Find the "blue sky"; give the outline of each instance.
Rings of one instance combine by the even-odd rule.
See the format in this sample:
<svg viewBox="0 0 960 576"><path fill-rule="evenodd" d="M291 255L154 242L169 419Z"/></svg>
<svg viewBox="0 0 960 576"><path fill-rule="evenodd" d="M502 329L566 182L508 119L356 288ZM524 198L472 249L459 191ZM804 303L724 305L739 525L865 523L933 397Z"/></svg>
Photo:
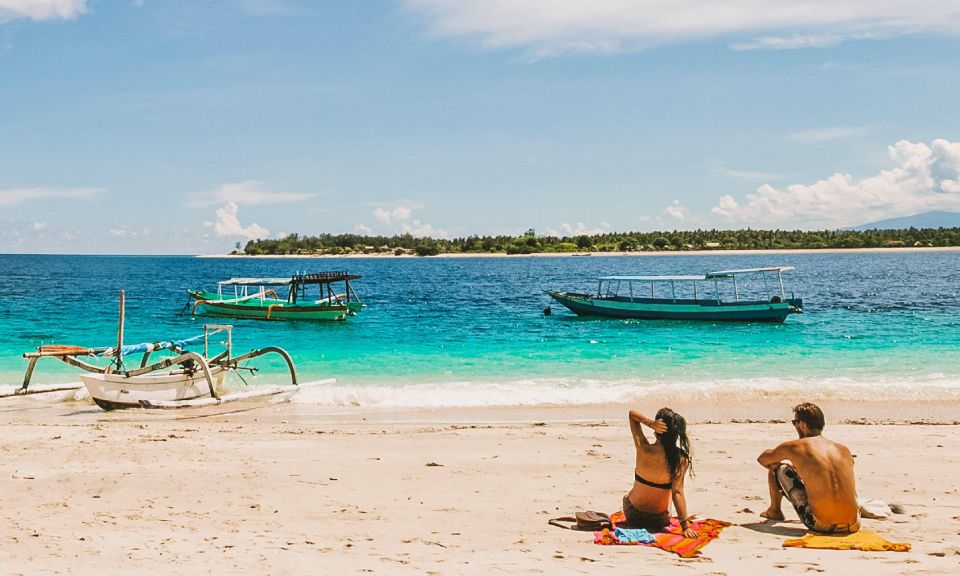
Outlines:
<svg viewBox="0 0 960 576"><path fill-rule="evenodd" d="M229 251L235 242L290 233L401 233L449 238L473 234L562 234L691 228L835 228L931 210L960 210L960 1L929 0L922 5L900 0L693 1L689 0L432 0L345 2L282 0L208 1L0 0L0 252L107 253L204 253Z"/></svg>

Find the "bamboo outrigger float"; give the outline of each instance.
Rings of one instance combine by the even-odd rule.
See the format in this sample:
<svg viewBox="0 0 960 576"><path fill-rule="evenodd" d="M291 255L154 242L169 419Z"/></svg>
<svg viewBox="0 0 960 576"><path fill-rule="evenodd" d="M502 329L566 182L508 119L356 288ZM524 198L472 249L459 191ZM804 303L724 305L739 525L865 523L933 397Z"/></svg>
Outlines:
<svg viewBox="0 0 960 576"><path fill-rule="evenodd" d="M204 325L204 335L185 340L123 345L123 332L125 295L120 291L120 315L117 346L110 348L89 348L74 346L43 346L22 356L29 361L21 387L3 397L80 389L80 385L50 385L29 387L35 367L40 358L55 358L84 371L80 378L96 404L106 410L122 408L180 408L216 405L233 401L267 397L289 397L299 389L296 371L292 358L284 349L272 346L253 350L239 356L232 356L232 325ZM241 363L267 354L276 354L282 357L289 369L291 381L290 385L272 386L231 394L220 394L221 386L227 373L244 369L254 372L257 368L243 367ZM214 356L209 356L209 337L219 333L226 333L225 350ZM149 364L151 353L164 349L172 351L177 355ZM130 368L124 364L123 357L131 354L143 354L138 367ZM105 367L79 359L85 357L109 357L113 360ZM203 338L203 354L189 351L184 348Z"/></svg>

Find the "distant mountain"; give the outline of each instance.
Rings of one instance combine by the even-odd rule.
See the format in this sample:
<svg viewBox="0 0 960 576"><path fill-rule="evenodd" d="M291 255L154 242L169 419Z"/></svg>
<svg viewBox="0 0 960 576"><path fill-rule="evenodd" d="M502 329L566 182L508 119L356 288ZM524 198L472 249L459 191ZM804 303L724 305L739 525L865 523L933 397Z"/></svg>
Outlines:
<svg viewBox="0 0 960 576"><path fill-rule="evenodd" d="M845 230L859 231L872 230L886 230L914 228L951 228L960 227L960 213L933 211L903 217L893 218L846 228Z"/></svg>

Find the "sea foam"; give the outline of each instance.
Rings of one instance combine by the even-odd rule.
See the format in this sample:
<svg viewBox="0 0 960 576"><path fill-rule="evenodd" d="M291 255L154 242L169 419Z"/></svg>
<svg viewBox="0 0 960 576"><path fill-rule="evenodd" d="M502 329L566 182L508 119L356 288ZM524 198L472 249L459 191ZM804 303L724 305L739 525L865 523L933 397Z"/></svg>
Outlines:
<svg viewBox="0 0 960 576"><path fill-rule="evenodd" d="M776 399L794 399L799 396L813 400L854 401L955 401L960 400L960 380L940 374L914 379L892 378L863 381L846 378L763 378L681 382L532 379L493 382L467 381L392 384L358 383L342 382L303 390L294 398L294 402L314 405L389 408L420 408L579 405L628 403L649 398L664 400L727 402Z"/></svg>

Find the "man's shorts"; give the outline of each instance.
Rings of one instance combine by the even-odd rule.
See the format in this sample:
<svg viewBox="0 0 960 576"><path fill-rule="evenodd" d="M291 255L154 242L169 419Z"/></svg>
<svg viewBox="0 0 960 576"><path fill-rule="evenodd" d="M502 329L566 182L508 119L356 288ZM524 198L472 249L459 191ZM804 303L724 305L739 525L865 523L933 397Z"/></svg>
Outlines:
<svg viewBox="0 0 960 576"><path fill-rule="evenodd" d="M806 489L799 474L793 466L782 462L773 470L782 494L790 501L803 524L812 531L827 534L849 534L858 531L860 519L858 510L857 517L853 522L836 524L824 523L818 520L814 515L808 500Z"/></svg>

